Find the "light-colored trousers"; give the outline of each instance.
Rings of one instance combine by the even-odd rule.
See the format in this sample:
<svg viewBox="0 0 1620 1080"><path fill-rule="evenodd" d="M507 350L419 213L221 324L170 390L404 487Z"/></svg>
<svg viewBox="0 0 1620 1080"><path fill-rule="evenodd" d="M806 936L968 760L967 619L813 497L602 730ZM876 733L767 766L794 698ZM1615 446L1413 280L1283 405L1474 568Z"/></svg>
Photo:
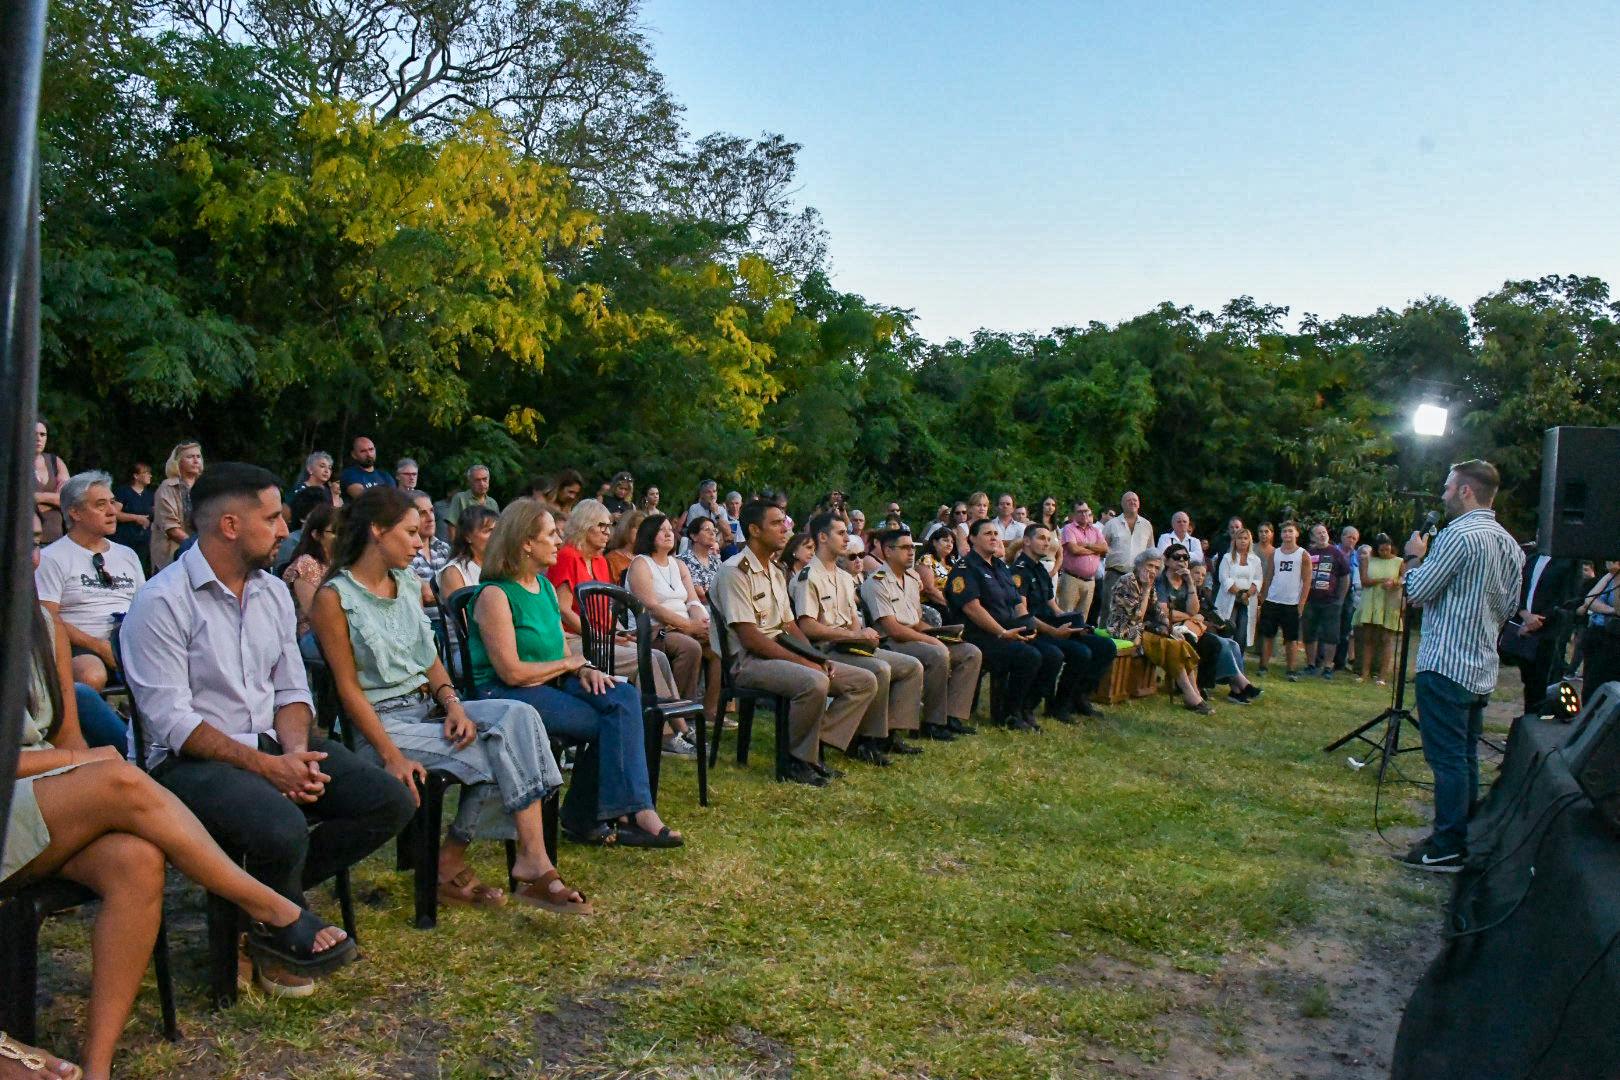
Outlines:
<svg viewBox="0 0 1620 1080"><path fill-rule="evenodd" d="M829 656L837 662L862 669L872 674L877 680L877 692L862 718L858 731L860 735L882 739L892 730L917 730L920 725L925 684L924 664L917 658L887 647L880 647L871 658L829 651Z"/></svg>
<svg viewBox="0 0 1620 1080"><path fill-rule="evenodd" d="M1097 583L1094 578L1080 578L1060 571L1058 587L1058 603L1064 612L1077 612L1084 618L1089 612L1095 593Z"/></svg>
<svg viewBox="0 0 1620 1080"><path fill-rule="evenodd" d="M950 645L931 639L926 641L887 642L886 648L895 652L903 653L922 663L924 669L923 720L934 725L943 727L950 716L966 722L971 716L973 699L982 667L982 653L978 647L968 642L960 642Z"/></svg>
<svg viewBox="0 0 1620 1080"><path fill-rule="evenodd" d="M849 748L863 715L877 694L877 680L871 673L839 662L832 662L832 676L795 661L760 658L745 651L738 655L734 668L737 684L782 695L790 699L789 728L789 752L794 758L811 763L818 761L822 742L841 750Z"/></svg>

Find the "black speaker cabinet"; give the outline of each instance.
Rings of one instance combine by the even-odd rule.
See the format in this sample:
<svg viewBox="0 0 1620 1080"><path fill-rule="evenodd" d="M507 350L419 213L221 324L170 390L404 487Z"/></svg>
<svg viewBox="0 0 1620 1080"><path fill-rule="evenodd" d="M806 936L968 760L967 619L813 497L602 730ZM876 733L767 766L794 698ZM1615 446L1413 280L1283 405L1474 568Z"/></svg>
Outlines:
<svg viewBox="0 0 1620 1080"><path fill-rule="evenodd" d="M1620 834L1620 682L1610 682L1600 686L1587 688L1587 700L1581 713L1571 722L1574 729L1564 750L1570 770L1580 787L1591 800L1605 822Z"/></svg>
<svg viewBox="0 0 1620 1080"><path fill-rule="evenodd" d="M1565 426L1547 429L1544 438L1541 496L1536 554L1553 557L1601 560L1620 556L1620 427L1587 427Z"/></svg>

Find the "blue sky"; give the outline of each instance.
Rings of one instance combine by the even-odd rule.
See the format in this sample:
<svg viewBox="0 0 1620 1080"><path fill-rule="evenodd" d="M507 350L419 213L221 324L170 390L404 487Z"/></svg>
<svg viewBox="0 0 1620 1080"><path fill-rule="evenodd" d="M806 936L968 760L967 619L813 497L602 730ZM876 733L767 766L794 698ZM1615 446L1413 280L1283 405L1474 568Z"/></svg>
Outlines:
<svg viewBox="0 0 1620 1080"><path fill-rule="evenodd" d="M1238 294L1328 317L1440 294L1465 305L1507 280L1560 272L1598 275L1620 289L1620 3L1457 4L1023 3L899 2L798 4L645 0L644 18L657 60L693 134L780 132L800 144L801 200L824 214L837 287L916 311L919 331L934 341L987 328L1018 331L1127 318L1166 300L1212 310Z"/></svg>

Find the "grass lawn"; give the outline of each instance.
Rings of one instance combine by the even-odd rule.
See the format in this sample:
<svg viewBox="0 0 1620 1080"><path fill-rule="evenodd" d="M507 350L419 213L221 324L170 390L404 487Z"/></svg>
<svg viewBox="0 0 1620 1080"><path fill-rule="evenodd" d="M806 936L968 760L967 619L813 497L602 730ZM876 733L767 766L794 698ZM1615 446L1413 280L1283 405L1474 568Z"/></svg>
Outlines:
<svg viewBox="0 0 1620 1080"><path fill-rule="evenodd" d="M696 807L694 769L665 759L662 810L689 842L674 853L563 848L563 875L593 897L600 914L574 920L520 908L488 913L446 908L435 932L410 928L408 878L392 871L392 846L354 873L364 957L305 1002L274 1002L254 992L223 1014L203 1008L199 893L185 889L175 918L184 1042L170 1047L157 1037L155 993L143 991L122 1059L125 1076L358 1077L1048 1077L1104 1074L1095 1062L1117 1052L1152 1059L1164 1049L1163 1016L1172 1003L1162 980L1092 977L1102 963L1211 972L1229 952L1258 949L1327 920L1398 929L1436 906L1437 893L1411 883L1369 841L1373 780L1319 747L1387 703L1387 692L1340 679L1289 684L1274 674L1260 703L1242 708L1217 697L1217 716L1202 719L1160 697L1109 708L1107 720L1030 735L987 730L882 770L840 761L849 777L822 791L771 782L768 721L745 771L724 759L712 775L711 807ZM50 923L45 940L57 950L41 976L54 995L41 1020L45 1046L74 1047L88 958L82 917ZM1419 823L1399 790L1384 800L1385 823ZM485 879L502 880L498 844L474 846Z"/></svg>

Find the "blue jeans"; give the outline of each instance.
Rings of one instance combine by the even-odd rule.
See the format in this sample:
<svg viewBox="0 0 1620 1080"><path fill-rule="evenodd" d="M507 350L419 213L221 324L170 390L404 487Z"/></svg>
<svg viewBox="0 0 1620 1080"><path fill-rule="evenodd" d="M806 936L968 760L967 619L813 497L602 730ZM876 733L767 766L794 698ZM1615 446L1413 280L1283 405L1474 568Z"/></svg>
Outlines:
<svg viewBox="0 0 1620 1080"><path fill-rule="evenodd" d="M85 684L74 683L75 697L81 732L88 747L113 746L127 757L128 751L128 724L105 701L97 692Z"/></svg>
<svg viewBox="0 0 1620 1080"><path fill-rule="evenodd" d="M616 683L606 694L589 694L577 678L571 676L553 683L527 687L510 687L495 682L478 688L484 698L503 698L526 702L539 713L548 733L584 741L591 744L576 764L575 775L561 810L562 823L575 832L589 832L596 824L653 807L646 756L645 731L639 690L627 683ZM590 767L594 758L594 776Z"/></svg>
<svg viewBox="0 0 1620 1080"><path fill-rule="evenodd" d="M1434 775L1435 812L1432 845L1437 852L1467 853L1467 825L1477 796L1479 771L1476 745L1482 733L1483 710L1489 696L1474 693L1438 673L1426 671L1416 675L1416 703L1421 732L1423 754Z"/></svg>

